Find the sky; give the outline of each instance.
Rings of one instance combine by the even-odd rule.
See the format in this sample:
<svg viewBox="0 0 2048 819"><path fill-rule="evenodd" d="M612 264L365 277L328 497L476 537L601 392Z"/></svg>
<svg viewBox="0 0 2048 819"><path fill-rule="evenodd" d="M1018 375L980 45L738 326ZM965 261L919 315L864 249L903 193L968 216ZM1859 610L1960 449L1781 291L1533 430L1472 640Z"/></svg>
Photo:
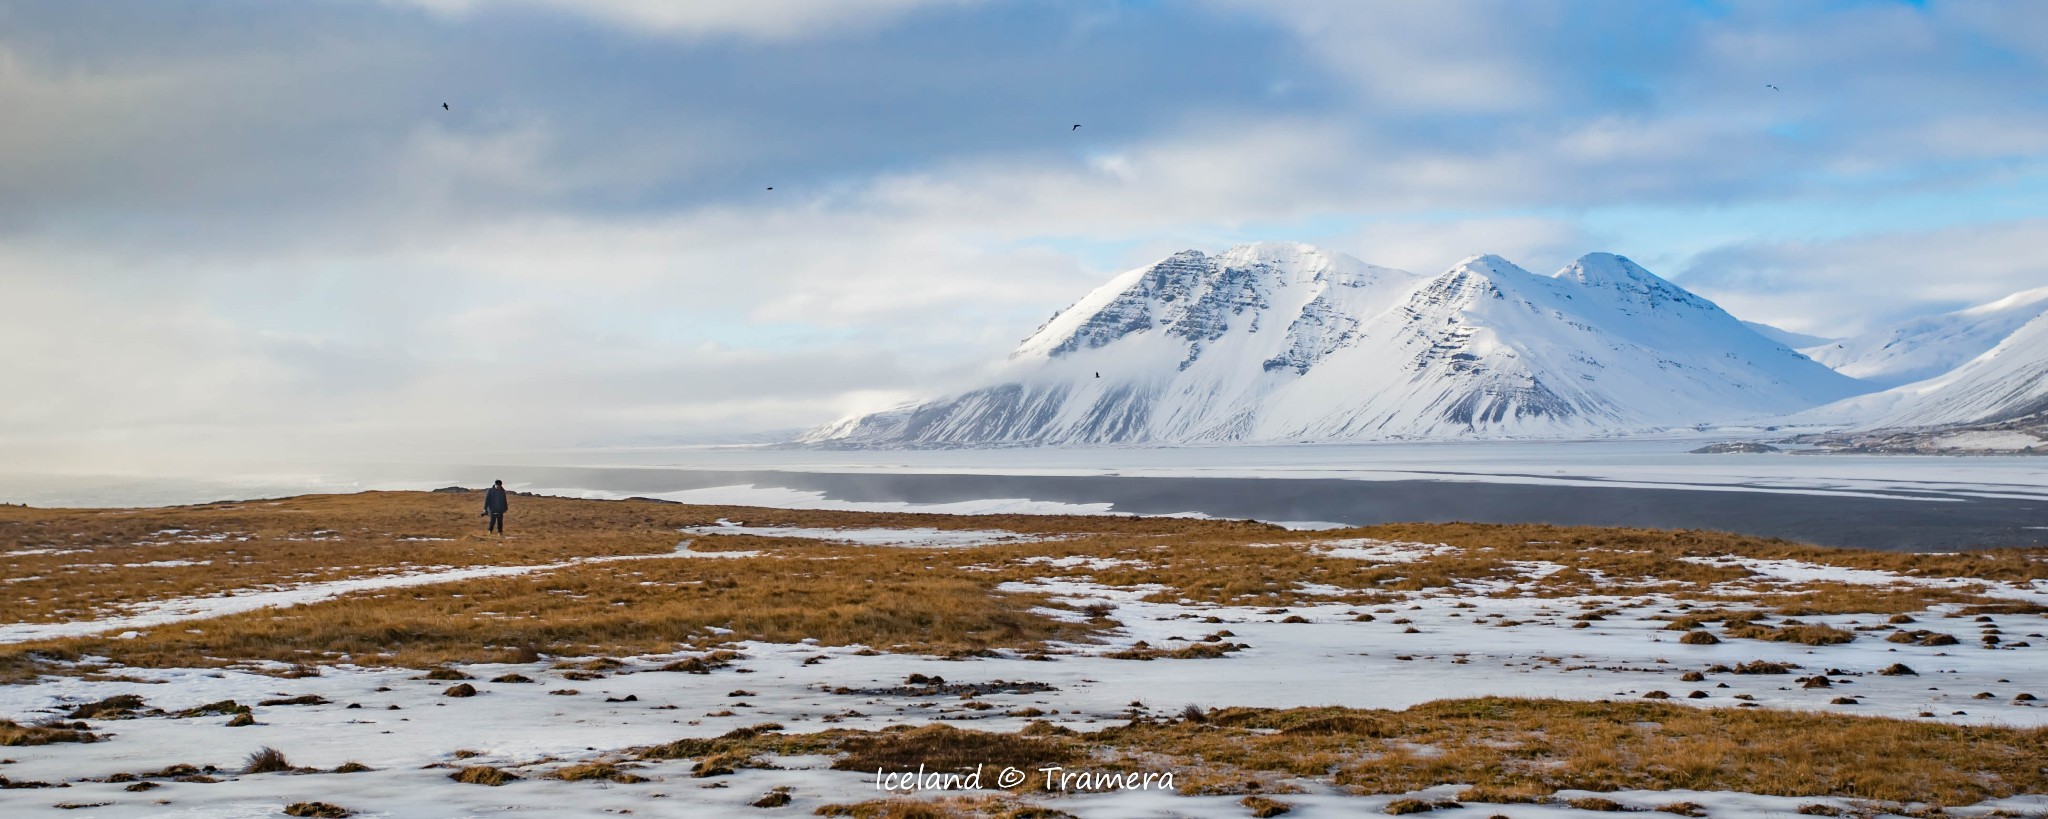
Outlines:
<svg viewBox="0 0 2048 819"><path fill-rule="evenodd" d="M824 0L0 0L0 459L19 469L119 472L190 468L238 459L475 458L512 450L676 443L799 428L968 384L1053 313L1117 273L1174 252L1262 240L1305 241L1379 264L1433 274L1474 253L1497 253L1545 273L1588 251L1620 252L1747 319L1833 337L2048 284L2048 4L2033 2L1499 0L1495 2Z"/></svg>

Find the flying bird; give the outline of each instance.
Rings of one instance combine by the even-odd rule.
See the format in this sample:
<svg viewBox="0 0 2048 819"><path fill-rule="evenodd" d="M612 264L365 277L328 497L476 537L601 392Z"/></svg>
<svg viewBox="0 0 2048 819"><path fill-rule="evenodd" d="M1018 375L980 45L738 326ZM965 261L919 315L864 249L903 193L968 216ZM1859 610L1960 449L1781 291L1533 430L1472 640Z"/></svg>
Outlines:
<svg viewBox="0 0 2048 819"><path fill-rule="evenodd" d="M1766 84L1766 87L1771 89L1775 91L1780 90L1778 87L1772 84Z"/></svg>
<svg viewBox="0 0 2048 819"><path fill-rule="evenodd" d="M444 102L443 105L444 110L452 110L449 105L449 104Z"/></svg>
<svg viewBox="0 0 2048 819"><path fill-rule="evenodd" d="M769 191L771 191L775 189L771 186L769 186L765 189Z"/></svg>
<svg viewBox="0 0 2048 819"><path fill-rule="evenodd" d="M1081 126L1080 124L1074 124L1070 130L1078 130Z"/></svg>

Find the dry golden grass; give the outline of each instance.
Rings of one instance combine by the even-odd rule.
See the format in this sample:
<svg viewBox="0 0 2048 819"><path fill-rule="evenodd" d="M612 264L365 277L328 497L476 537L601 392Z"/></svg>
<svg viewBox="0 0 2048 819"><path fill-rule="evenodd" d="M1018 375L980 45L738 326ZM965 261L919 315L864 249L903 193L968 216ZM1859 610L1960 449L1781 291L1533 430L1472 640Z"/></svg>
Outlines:
<svg viewBox="0 0 2048 819"><path fill-rule="evenodd" d="M0 720L0 746L28 746L67 742L86 743L98 741L101 737L84 729L67 725L61 726L24 726L10 720Z"/></svg>
<svg viewBox="0 0 2048 819"><path fill-rule="evenodd" d="M834 769L856 771L915 771L921 765L932 771L971 771L982 765L993 771L1008 766L1030 771L1053 765L1071 764L1083 757L1077 744L1067 739L969 731L935 724L904 731L884 732L870 736L854 735L839 739L834 745L841 755L832 763Z"/></svg>
<svg viewBox="0 0 2048 819"><path fill-rule="evenodd" d="M1776 642L1791 642L1814 646L1846 643L1855 640L1855 635L1851 632L1819 624L1790 624L1772 627L1751 624L1731 627L1725 631L1726 636Z"/></svg>
<svg viewBox="0 0 2048 819"><path fill-rule="evenodd" d="M1724 790L1787 796L1825 795L1957 805L2047 789L2048 730L1964 727L1879 718L1735 709L1697 709L1658 703L1605 703L1486 698L1429 703L1403 711L1226 709L1211 713L1208 725L1177 723L1111 728L1099 738L1116 747L1254 770L1272 770L1313 777L1335 770L1334 782L1362 793L1400 793L1456 781L1495 793L1546 793L1557 790L1683 789Z"/></svg>
<svg viewBox="0 0 2048 819"><path fill-rule="evenodd" d="M1742 594L1705 593L1693 598L1702 602L1731 603L1760 607L1764 610L1786 616L1810 616L1840 614L1892 614L1923 611L1937 605L1960 604L1970 607L1995 606L1997 601L1982 594L1984 587L1979 585L1956 588L1900 583L1886 585L1812 581L1801 583L1746 583L1726 588L1746 592Z"/></svg>
<svg viewBox="0 0 2048 819"><path fill-rule="evenodd" d="M2048 579L2048 548L2010 548L1939 554L1918 554L1823 547L1772 538L1762 538L1710 531L1551 526L1540 524L1451 524L1392 524L1318 533L1324 536L1441 543L1470 548L1491 547L1510 554L1523 550L1556 548L1567 552L1595 549L1700 558L1733 555L1772 560L1794 560L1841 567L1886 571L1912 576L1964 578L2015 582ZM1661 575L1677 578L1688 570L1673 566Z"/></svg>
<svg viewBox="0 0 2048 819"><path fill-rule="evenodd" d="M12 596L0 602L0 622L48 621L103 614L123 603L438 566L533 565L583 557L665 554L685 537L676 530L733 518L754 526L994 528L1063 538L955 550L859 547L788 538L726 535L694 536L694 551L756 551L755 557L668 558L580 564L543 573L363 593L312 605L248 613L147 632L138 639L79 638L0 647L0 680L41 672L92 673L97 669L58 664L87 655L138 666L199 666L260 660L316 666L337 661L414 666L709 649L726 640L796 641L960 655L1000 648L1038 650L1050 640L1086 641L1119 624L1102 617L1072 625L1032 610L1047 603L1041 595L996 591L1000 583L1055 578L1128 588L1156 586L1149 599L1269 607L1324 603L1385 604L1419 595L1470 594L1469 583L1493 583L1506 595L1615 595L1652 590L1684 599L1760 606L1784 614L1919 612L1934 604L2002 605L1971 590L1830 583L1766 583L1747 569L1711 558L1734 555L1943 576L2025 579L2048 576L2048 549L1954 555L1906 555L1831 549L1709 532L1462 524L1401 524L1332 532L1289 532L1259 523L1151 518L876 514L518 497L510 538L477 535L476 495L379 492L146 510L45 510L0 506L0 534L11 548L86 552L0 557ZM1351 537L1449 545L1410 562L1390 563L1331 556L1323 543ZM1134 652L1132 658L1212 656L1223 646ZM1759 630L1742 635L1807 641L1827 635ZM1538 579L1523 573L1527 562L1557 563L1563 569ZM127 566L162 560L207 561L204 567ZM179 542L167 529L226 540Z"/></svg>
<svg viewBox="0 0 2048 819"><path fill-rule="evenodd" d="M0 668L20 673L46 661L94 654L130 666L193 667L248 660L390 664L429 667L451 662L521 661L536 653L575 656L669 652L683 645L732 639L793 642L812 637L828 645L866 644L886 649L940 653L1002 646L1031 647L1051 638L1086 639L1093 630L1030 611L1045 602L1039 595L996 593L997 579L985 573L926 570L927 554L905 549L861 549L857 559L799 561L780 556L730 559L676 559L589 564L547 573L369 593L288 609L258 611L205 621L196 635L184 629L157 629L137 639L86 638L0 647ZM734 633L714 638L712 628L732 629Z"/></svg>
<svg viewBox="0 0 2048 819"><path fill-rule="evenodd" d="M436 566L533 565L580 557L663 553L684 538L676 530L731 518L762 526L868 526L961 529L999 528L1026 533L1115 533L1166 536L1192 532L1278 532L1278 528L1254 523L1145 518L998 515L977 517L793 510L517 496L507 538L484 534L478 515L481 493L369 492L151 509L45 509L0 505L0 552L51 551L47 554L0 554L0 576L9 579L9 595L0 601L0 622L67 621L105 613L118 606L154 599L208 595L275 584L338 579ZM178 561L205 564L190 566L148 566L140 564Z"/></svg>
<svg viewBox="0 0 2048 819"><path fill-rule="evenodd" d="M855 803L829 804L816 809L813 815L854 819L1074 819L1073 815L1054 809L1032 805L1009 798L994 796L947 796L928 799L893 798Z"/></svg>
<svg viewBox="0 0 2048 819"><path fill-rule="evenodd" d="M449 774L449 778L459 783L484 785L496 787L521 778L514 773L490 766L469 766Z"/></svg>
<svg viewBox="0 0 2048 819"><path fill-rule="evenodd" d="M590 781L599 780L627 784L648 781L643 777L639 776L611 762L595 761L564 767L550 772L547 777L567 781Z"/></svg>
<svg viewBox="0 0 2048 819"><path fill-rule="evenodd" d="M1723 790L1779 796L1826 796L1958 806L2016 794L2048 792L2048 730L1961 726L1883 718L1761 710L1691 708L1666 704L1483 698L1428 703L1401 711L1330 708L1210 710L1205 721L1139 721L1086 735L1047 726L1011 734L975 732L943 726L794 734L746 728L716 739L688 739L641 751L649 759L737 759L764 766L776 755L831 754L844 770L963 770L981 764L1033 770L1055 764L1077 769L1174 771L1184 791L1228 793L1212 785L1226 779L1257 783L1265 773L1328 782L1362 794L1404 793L1455 782L1471 786L1464 799L1493 802L1547 802L1557 790Z"/></svg>

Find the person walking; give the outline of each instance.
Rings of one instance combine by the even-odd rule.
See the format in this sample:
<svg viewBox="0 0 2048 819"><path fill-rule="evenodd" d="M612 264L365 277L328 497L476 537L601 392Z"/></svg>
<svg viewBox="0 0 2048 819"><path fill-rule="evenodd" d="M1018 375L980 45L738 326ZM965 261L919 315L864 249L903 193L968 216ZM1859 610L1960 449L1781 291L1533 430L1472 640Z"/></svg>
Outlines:
<svg viewBox="0 0 2048 819"><path fill-rule="evenodd" d="M508 507L508 494L501 480L497 480L492 487L487 490L484 500L484 513L489 518L488 531L503 535L503 519Z"/></svg>

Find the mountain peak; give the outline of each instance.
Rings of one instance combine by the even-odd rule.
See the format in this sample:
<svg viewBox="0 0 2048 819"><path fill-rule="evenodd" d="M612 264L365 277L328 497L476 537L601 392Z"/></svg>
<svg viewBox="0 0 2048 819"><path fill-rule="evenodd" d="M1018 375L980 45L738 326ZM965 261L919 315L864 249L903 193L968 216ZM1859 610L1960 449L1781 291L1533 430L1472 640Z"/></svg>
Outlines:
<svg viewBox="0 0 2048 819"><path fill-rule="evenodd" d="M1514 274L1531 275L1528 271L1500 256L1493 254L1477 254L1466 258L1454 265L1446 274L1451 275L1473 273L1488 276L1510 275Z"/></svg>
<svg viewBox="0 0 2048 819"><path fill-rule="evenodd" d="M1247 262L1283 262L1309 258L1328 259L1336 254L1305 243L1288 241L1263 241L1238 245L1216 255L1220 259Z"/></svg>
<svg viewBox="0 0 2048 819"><path fill-rule="evenodd" d="M1664 283L1664 281L1624 256L1602 252L1593 252L1582 256L1553 276L1590 286L1639 285L1650 283Z"/></svg>
<svg viewBox="0 0 2048 819"><path fill-rule="evenodd" d="M1588 434L1786 412L1834 400L1854 391L1854 382L1751 332L1725 312L1615 255L1591 254L1556 276L1536 275L1495 254L1475 255L1426 280L1292 241L1237 246L1219 253L1183 252L1116 276L1041 327L985 386L837 424L810 437L856 445L909 446L1332 440Z"/></svg>

